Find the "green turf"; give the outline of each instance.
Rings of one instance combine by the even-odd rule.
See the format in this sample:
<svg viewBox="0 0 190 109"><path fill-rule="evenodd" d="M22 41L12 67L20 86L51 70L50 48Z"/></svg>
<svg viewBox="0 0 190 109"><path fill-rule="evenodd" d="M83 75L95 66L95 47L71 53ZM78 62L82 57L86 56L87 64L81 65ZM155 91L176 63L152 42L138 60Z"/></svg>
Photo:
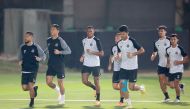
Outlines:
<svg viewBox="0 0 190 109"><path fill-rule="evenodd" d="M9 63L0 61L0 85L1 83L0 90L0 109L27 109L29 101L25 100L6 100L9 99L29 99L28 92L21 91L20 82L20 77L19 66L14 63ZM35 104L35 109L55 109L59 108L72 109L122 109L126 107L115 107L116 101L108 102L102 102L100 107L95 107L92 101L85 102L75 101L66 101L66 105L63 106L57 105L57 96L54 90L50 89L45 82L45 73L39 73L37 80L38 80L39 92L37 99L49 99L53 101L47 101L37 100ZM81 83L81 79L80 72L76 70L67 70L65 82L66 94L66 100L91 100L95 99L93 96L93 91L89 88L85 86ZM142 95L138 92L130 92L131 99L135 101L160 101L164 98L159 88L159 84L156 75L150 76L145 75L140 73L137 84L145 84L147 91L146 95ZM190 86L188 86L190 83L190 77L184 77L182 82L186 84L185 95L181 95L181 103L175 104L177 103L172 103L150 102L132 102L134 109L190 109L190 102L182 102L185 101L190 101ZM119 100L119 95L118 91L113 90L111 80L111 74L102 74L101 79L101 99L106 100ZM175 99L175 94L174 90L169 89L169 93L171 97L171 99ZM44 72L43 68L40 72ZM56 78L55 81L56 83Z"/></svg>

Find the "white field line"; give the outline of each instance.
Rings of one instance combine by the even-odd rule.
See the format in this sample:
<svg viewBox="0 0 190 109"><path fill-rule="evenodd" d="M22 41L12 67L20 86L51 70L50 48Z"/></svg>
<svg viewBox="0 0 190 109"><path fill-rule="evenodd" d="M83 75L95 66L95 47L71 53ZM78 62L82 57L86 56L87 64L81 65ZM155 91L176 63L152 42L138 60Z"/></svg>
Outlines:
<svg viewBox="0 0 190 109"><path fill-rule="evenodd" d="M143 101L136 100L132 100L132 102L143 103L160 103L163 101L159 100L161 101L157 100L141 100ZM27 101L30 99L0 99L0 101ZM64 100L67 102L92 102L96 100L94 100ZM55 99L34 99L37 101L58 101ZM103 102L116 102L119 100L100 100ZM186 102L190 103L190 101L180 101L182 102Z"/></svg>

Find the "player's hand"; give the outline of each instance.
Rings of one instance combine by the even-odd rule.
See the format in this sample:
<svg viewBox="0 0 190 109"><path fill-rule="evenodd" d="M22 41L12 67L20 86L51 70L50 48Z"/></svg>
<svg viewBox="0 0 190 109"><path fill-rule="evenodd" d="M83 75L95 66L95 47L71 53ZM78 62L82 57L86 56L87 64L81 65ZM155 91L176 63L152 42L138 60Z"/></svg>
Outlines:
<svg viewBox="0 0 190 109"><path fill-rule="evenodd" d="M170 62L169 64L168 62L166 65L167 68L170 68L171 66Z"/></svg>
<svg viewBox="0 0 190 109"><path fill-rule="evenodd" d="M114 60L117 61L119 61L121 59L119 55L115 55L117 56L114 56Z"/></svg>
<svg viewBox="0 0 190 109"><path fill-rule="evenodd" d="M108 67L108 71L111 71L112 67L110 64Z"/></svg>
<svg viewBox="0 0 190 109"><path fill-rule="evenodd" d="M133 58L135 55L135 53L127 52L127 57L129 58Z"/></svg>
<svg viewBox="0 0 190 109"><path fill-rule="evenodd" d="M80 58L80 62L84 62L84 56L81 56Z"/></svg>
<svg viewBox="0 0 190 109"><path fill-rule="evenodd" d="M36 56L35 55L36 61L41 61L42 59L40 57Z"/></svg>
<svg viewBox="0 0 190 109"><path fill-rule="evenodd" d="M22 65L22 61L19 61L19 65L21 66Z"/></svg>
<svg viewBox="0 0 190 109"><path fill-rule="evenodd" d="M181 63L181 61L176 61L178 60L174 61L174 65L180 65Z"/></svg>
<svg viewBox="0 0 190 109"><path fill-rule="evenodd" d="M57 54L61 54L61 52L59 50L55 49L54 50L54 54L59 55Z"/></svg>
<svg viewBox="0 0 190 109"><path fill-rule="evenodd" d="M92 51L90 49L86 49L86 50L88 54L92 54Z"/></svg>
<svg viewBox="0 0 190 109"><path fill-rule="evenodd" d="M151 57L151 61L154 61L156 57L156 55L152 54Z"/></svg>

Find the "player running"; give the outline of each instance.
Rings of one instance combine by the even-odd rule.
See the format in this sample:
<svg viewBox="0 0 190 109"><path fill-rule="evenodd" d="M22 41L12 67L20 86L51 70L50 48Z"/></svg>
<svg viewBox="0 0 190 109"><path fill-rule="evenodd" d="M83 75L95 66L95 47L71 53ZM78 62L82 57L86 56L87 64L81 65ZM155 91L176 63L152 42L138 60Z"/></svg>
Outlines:
<svg viewBox="0 0 190 109"><path fill-rule="evenodd" d="M96 100L95 105L99 106L100 104L100 86L99 82L100 70L100 57L104 55L104 51L103 51L101 43L99 39L94 36L95 30L93 26L88 26L86 31L87 33L87 37L82 40L83 47L84 51L83 55L80 58L80 62L83 62L83 65L81 73L82 73L82 80L83 84L84 84L89 87L93 89L96 93ZM89 81L88 79L91 73L93 73L92 74L94 78L94 84Z"/></svg>
<svg viewBox="0 0 190 109"><path fill-rule="evenodd" d="M137 81L137 77L138 61L137 56L143 54L145 52L144 48L137 43L136 40L128 35L129 34L128 27L126 25L122 25L119 29L122 39L122 40L118 42L117 46L118 46L119 57L121 58L121 62L119 78L120 80L121 92L122 92L125 99L128 105L127 108L132 108L131 100L130 100L128 92L128 85L129 85L129 89L133 91L141 91L141 93L144 93L145 91L145 89L143 85L142 86L138 86L136 83ZM128 83L129 81L129 84Z"/></svg>
<svg viewBox="0 0 190 109"><path fill-rule="evenodd" d="M120 82L119 77L120 69L121 61L118 56L118 53L117 44L121 39L120 33L117 33L115 36L115 44L112 48L111 50L111 54L109 60L108 70L111 71L112 67L112 63L113 65L113 72L112 81L112 85L115 90L119 90L120 92L120 102L116 105L119 106L124 106L123 99L124 101L124 98L121 93L120 89L119 80Z"/></svg>
<svg viewBox="0 0 190 109"><path fill-rule="evenodd" d="M19 58L19 64L20 64L22 68L21 67L22 77L21 82L23 91L29 91L30 96L30 100L29 107L33 107L34 105L34 99L37 95L38 86L34 86L36 81L37 74L39 66L39 61L45 60L46 56L44 52L39 45L33 42L33 33L31 32L26 32L24 38L24 45L23 43L20 47Z"/></svg>
<svg viewBox="0 0 190 109"><path fill-rule="evenodd" d="M181 46L178 45L178 43L179 39L177 34L173 34L170 36L170 40L171 46L166 49L167 59L167 67L169 68L169 72L170 76L169 74L170 87L175 89L176 93L176 100L175 98L174 102L180 102L180 89L179 84L182 78L183 72L184 72L184 68L183 64L187 63L189 62L189 58L186 53Z"/></svg>
<svg viewBox="0 0 190 109"><path fill-rule="evenodd" d="M151 61L154 61L157 56L158 53L159 59L157 71L159 79L160 85L160 87L165 97L163 101L163 102L167 102L171 99L170 98L168 94L167 87L168 82L169 70L166 66L167 62L166 51L166 47L167 49L170 45L170 42L166 35L167 31L166 32L167 27L163 25L162 25L157 28L159 36L159 38L154 44L154 48L153 52L151 56Z"/></svg>
<svg viewBox="0 0 190 109"><path fill-rule="evenodd" d="M47 41L49 56L48 63L48 67L46 75L46 82L48 86L56 91L59 95L58 100L59 104L65 104L65 92L63 80L65 78L64 63L64 55L72 54L71 53L71 51L69 47L65 41L60 37L59 36L59 32L60 28L59 25L55 24L53 24L50 31L51 33L51 37L49 37ZM57 85L53 83L53 80L54 76L58 76L57 77L58 86L55 86Z"/></svg>

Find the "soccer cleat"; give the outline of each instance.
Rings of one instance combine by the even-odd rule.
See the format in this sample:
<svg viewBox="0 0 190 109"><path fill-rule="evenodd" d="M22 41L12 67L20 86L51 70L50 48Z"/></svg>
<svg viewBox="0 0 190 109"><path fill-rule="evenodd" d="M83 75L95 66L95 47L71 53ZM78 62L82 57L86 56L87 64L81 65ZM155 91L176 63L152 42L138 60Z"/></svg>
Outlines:
<svg viewBox="0 0 190 109"><path fill-rule="evenodd" d="M63 96L60 96L59 103L61 105L65 104L65 95L61 95Z"/></svg>
<svg viewBox="0 0 190 109"><path fill-rule="evenodd" d="M95 102L95 106L100 106L101 102L100 104L100 101L96 100Z"/></svg>
<svg viewBox="0 0 190 109"><path fill-rule="evenodd" d="M34 102L32 101L30 101L29 107L32 108L34 107Z"/></svg>
<svg viewBox="0 0 190 109"><path fill-rule="evenodd" d="M119 102L115 105L121 107L125 106L126 105L122 102Z"/></svg>
<svg viewBox="0 0 190 109"><path fill-rule="evenodd" d="M185 86L182 82L182 84L179 84L180 89L181 93L182 93L184 94L184 90Z"/></svg>
<svg viewBox="0 0 190 109"><path fill-rule="evenodd" d="M131 99L129 97L127 100L126 98L127 105L126 109L131 109L132 107Z"/></svg>
<svg viewBox="0 0 190 109"><path fill-rule="evenodd" d="M170 100L170 98L166 98L162 101L165 103L169 102Z"/></svg>
<svg viewBox="0 0 190 109"><path fill-rule="evenodd" d="M145 86L143 84L142 86L141 84L140 89L141 94L145 94L146 92Z"/></svg>
<svg viewBox="0 0 190 109"><path fill-rule="evenodd" d="M175 99L174 101L175 103L179 103L181 101L179 99Z"/></svg>
<svg viewBox="0 0 190 109"><path fill-rule="evenodd" d="M35 97L37 97L37 94L38 86L34 86L33 88L35 93Z"/></svg>

